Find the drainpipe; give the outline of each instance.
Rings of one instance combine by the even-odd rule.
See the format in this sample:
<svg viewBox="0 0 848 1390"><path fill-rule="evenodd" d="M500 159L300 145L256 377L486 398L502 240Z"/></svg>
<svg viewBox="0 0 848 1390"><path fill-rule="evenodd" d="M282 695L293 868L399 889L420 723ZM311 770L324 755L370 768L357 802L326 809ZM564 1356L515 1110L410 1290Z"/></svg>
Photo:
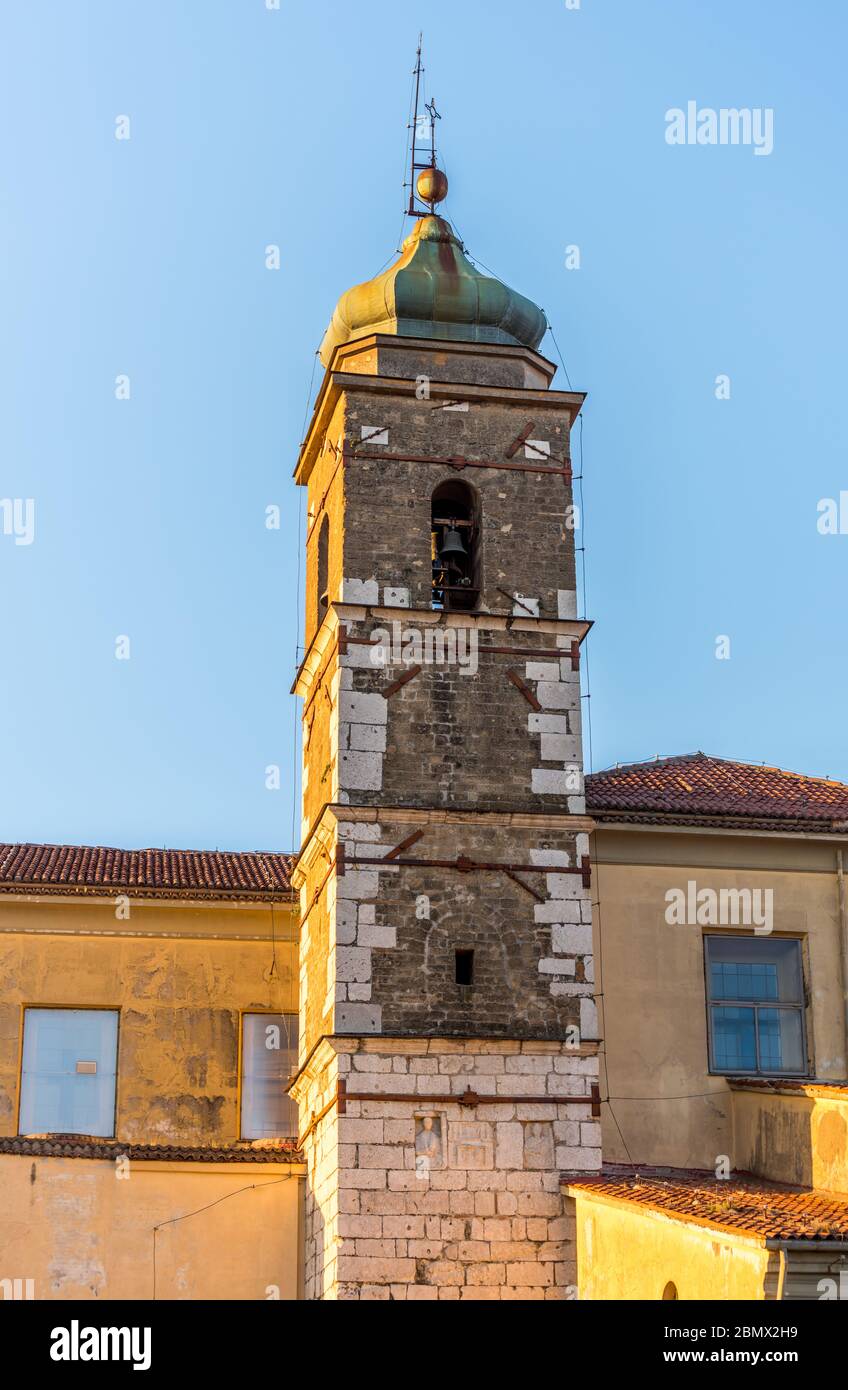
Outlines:
<svg viewBox="0 0 848 1390"><path fill-rule="evenodd" d="M848 909L846 905L846 889L843 859L843 851L840 847L836 852L840 933L840 950L842 973L846 1074L848 1074Z"/></svg>

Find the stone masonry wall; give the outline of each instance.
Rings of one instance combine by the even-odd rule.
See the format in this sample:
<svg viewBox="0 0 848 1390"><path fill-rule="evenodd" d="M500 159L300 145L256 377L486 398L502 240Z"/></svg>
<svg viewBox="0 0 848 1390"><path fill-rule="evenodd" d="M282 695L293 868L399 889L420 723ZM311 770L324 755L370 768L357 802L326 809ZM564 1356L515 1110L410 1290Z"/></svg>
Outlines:
<svg viewBox="0 0 848 1390"><path fill-rule="evenodd" d="M314 859L300 897L305 915L301 936L301 1052L305 1057L324 1035L346 1033L444 1034L593 1043L597 1040L590 888L571 870L588 851L588 837L565 824L544 830L456 821L419 825L423 833L410 853L437 864L403 865L385 857L410 834L410 823L386 813L379 823L341 821ZM459 853L478 863L521 865L520 884L500 869L470 870L438 866L455 862ZM472 985L456 984L456 951L474 951ZM327 872L343 849L345 873Z"/></svg>
<svg viewBox="0 0 848 1390"><path fill-rule="evenodd" d="M597 1020L592 999L594 974L590 892L579 875L565 871L588 849L588 837L559 830L545 833L471 824L429 825L409 854L448 863L461 853L478 862L507 862L537 867L518 876L536 890L536 898L500 870L464 871L426 866L356 867L361 855L383 856L407 836L411 827L388 817L377 826L343 823L338 828L346 850L346 873L336 880L335 928L340 945L333 968L336 982L335 1031L453 1034L473 1033L491 1038L597 1038ZM455 951L474 951L473 983L466 987L455 982Z"/></svg>
<svg viewBox="0 0 848 1390"><path fill-rule="evenodd" d="M482 611L512 612L509 595L518 593L538 601L540 616L558 617L558 590L575 590L574 521L572 488L561 477L515 470L456 469L422 462L399 462L380 455L402 454L463 457L505 461L509 446L532 420L534 445L522 446L512 462L546 465L569 456L568 412L556 407L530 409L522 402L471 402L467 412L444 409L434 400L416 400L412 383L408 395L350 391L345 396L344 430L347 448L372 452L378 457L349 463L346 468L343 567L344 577L374 582L382 592L384 586L408 588L411 608L431 606L431 497L437 485L459 479L477 492L482 518Z"/></svg>
<svg viewBox="0 0 848 1390"><path fill-rule="evenodd" d="M446 1039L332 1039L304 1086L302 1111L318 1113L343 1079L349 1093L368 1093L368 1100L347 1100L344 1115L333 1105L306 1144L309 1175L306 1241L306 1297L381 1300L561 1300L575 1297L574 1217L565 1213L559 1175L561 1168L590 1173L600 1168L600 1123L592 1117L588 1090L598 1075L597 1057L556 1043ZM465 1107L455 1099L470 1087L479 1094L504 1097L503 1102ZM533 1097L587 1096L585 1103L534 1104ZM428 1139L429 1158L421 1138L425 1120L438 1137L438 1148ZM382 1099L387 1094L402 1094L409 1099Z"/></svg>
<svg viewBox="0 0 848 1390"><path fill-rule="evenodd" d="M465 624L454 614L447 632L437 631L429 613L409 612L391 620L384 615L344 622L349 637L379 643L389 659L383 666L373 663L382 650L351 641L338 674L338 789L341 800L359 804L549 811L583 814L580 672L570 658L574 633L513 628L510 632ZM402 660L396 648L405 638L425 647L422 661ZM417 663L420 673L390 695L393 684ZM447 644L452 636L461 660L453 659ZM509 671L523 682L526 693L515 687ZM569 591L561 591L561 606L569 607ZM508 649L487 655L485 646Z"/></svg>
<svg viewBox="0 0 848 1390"><path fill-rule="evenodd" d="M578 399L507 387L429 397L412 381L346 377L324 439L309 481L310 526L326 507L330 515L329 609L318 632L315 594L308 597L305 694L301 969L302 1069L294 1085L308 1165L306 1289L311 1298L429 1300L560 1299L574 1295L573 1225L560 1196L560 1170L591 1172L600 1168L600 1124L591 1112L590 1089L598 1074L590 882L584 880L589 841L582 781L580 680L570 650L586 629L577 621L573 492L562 476L524 470L567 460L570 419ZM472 488L480 521L481 594L475 621L432 610L431 497L439 483L458 480ZM382 666L354 639L335 654L335 625L347 639L380 637L396 618L406 630L460 624L474 630L476 669L457 659L390 655ZM522 468L457 469L427 460L444 456L498 461ZM480 346L468 359L469 373L482 384L489 369L507 370ZM474 951L472 982L461 982L456 952ZM338 465L341 436L348 451L373 454ZM315 586L316 557L309 551L308 585ZM391 454L422 455L416 462L392 460ZM431 362L436 374L443 354L434 347Z"/></svg>

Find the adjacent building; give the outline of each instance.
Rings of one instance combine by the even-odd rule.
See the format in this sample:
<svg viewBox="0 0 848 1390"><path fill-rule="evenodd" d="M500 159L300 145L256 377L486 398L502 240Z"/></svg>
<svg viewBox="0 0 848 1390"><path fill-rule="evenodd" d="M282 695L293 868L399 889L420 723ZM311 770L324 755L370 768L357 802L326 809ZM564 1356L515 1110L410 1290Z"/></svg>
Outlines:
<svg viewBox="0 0 848 1390"><path fill-rule="evenodd" d="M305 1171L296 1147L297 1115L285 1091L297 1051L296 926L286 856L5 844L0 847L0 1288L4 1297L129 1299L296 1298L302 1285L297 1253Z"/></svg>
<svg viewBox="0 0 848 1390"><path fill-rule="evenodd" d="M818 1187L848 1190L845 1146L814 1143L824 1113L812 1093L801 1111L799 1098L813 1077L825 1094L848 1078L848 1012L846 1008L848 938L842 855L848 854L848 788L839 783L697 754L610 769L589 779L588 795L593 819L592 857L600 907L596 911L596 951L603 977L604 1155L608 1161L713 1169L720 1155L728 1155L732 1166ZM781 1094L796 1097L792 1107L774 1099Z"/></svg>
<svg viewBox="0 0 848 1390"><path fill-rule="evenodd" d="M848 850L848 788L838 782L695 754L609 769L588 779L587 797L593 819L592 854L596 885L595 944L601 1002L604 1174L588 1182L581 1174L563 1184L577 1219L579 1286L581 1298L835 1299L848 1297L848 1040L846 1002L848 943L843 857Z"/></svg>

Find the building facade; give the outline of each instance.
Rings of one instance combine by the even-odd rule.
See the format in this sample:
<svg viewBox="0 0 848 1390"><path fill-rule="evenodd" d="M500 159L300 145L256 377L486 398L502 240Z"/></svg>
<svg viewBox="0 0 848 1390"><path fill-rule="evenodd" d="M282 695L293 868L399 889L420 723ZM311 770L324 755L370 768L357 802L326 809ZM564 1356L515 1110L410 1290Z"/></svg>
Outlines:
<svg viewBox="0 0 848 1390"><path fill-rule="evenodd" d="M563 1180L577 1223L579 1292L582 1299L840 1300L848 1296L848 1119L846 1004L848 937L843 862L848 846L848 788L838 782L696 754L613 768L587 779L587 796L596 827L591 840L598 895L595 923L604 1046L602 1063L604 1174Z"/></svg>
<svg viewBox="0 0 848 1390"><path fill-rule="evenodd" d="M801 1135L797 1122L741 1118L778 1091L818 1082L830 1088L848 1077L848 935L842 859L848 852L848 793L842 784L697 754L608 770L589 779L588 792L595 824L592 846L600 907L595 917L596 949L603 957L604 1117L604 1151L608 1161L712 1169L723 1154L734 1168L834 1190L845 1190L845 1148L833 1150L834 1172L822 1171L822 1153L814 1160L811 1127L819 1125L812 1105L808 1133Z"/></svg>
<svg viewBox="0 0 848 1390"><path fill-rule="evenodd" d="M219 1299L296 1298L301 1286L298 1256L304 1172L296 1146L297 1115L284 1092L296 1055L296 931L286 857L3 844L0 853L0 1285L3 1297L47 1299Z"/></svg>

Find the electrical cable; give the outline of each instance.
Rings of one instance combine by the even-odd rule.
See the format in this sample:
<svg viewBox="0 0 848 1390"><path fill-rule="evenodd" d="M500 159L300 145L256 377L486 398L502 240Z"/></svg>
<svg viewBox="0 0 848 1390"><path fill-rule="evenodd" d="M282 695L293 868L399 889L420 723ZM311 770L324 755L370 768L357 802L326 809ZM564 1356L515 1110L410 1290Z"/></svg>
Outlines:
<svg viewBox="0 0 848 1390"><path fill-rule="evenodd" d="M153 1237L153 1302L157 1296L157 1272L156 1241L157 1233L166 1226L175 1224L209 1210L234 1196L246 1191L259 1189L278 1185L283 1182L291 1181L297 1175L289 1173L285 1177L265 1183L254 1183L233 1191L200 1208L157 1224L152 1227Z"/></svg>

